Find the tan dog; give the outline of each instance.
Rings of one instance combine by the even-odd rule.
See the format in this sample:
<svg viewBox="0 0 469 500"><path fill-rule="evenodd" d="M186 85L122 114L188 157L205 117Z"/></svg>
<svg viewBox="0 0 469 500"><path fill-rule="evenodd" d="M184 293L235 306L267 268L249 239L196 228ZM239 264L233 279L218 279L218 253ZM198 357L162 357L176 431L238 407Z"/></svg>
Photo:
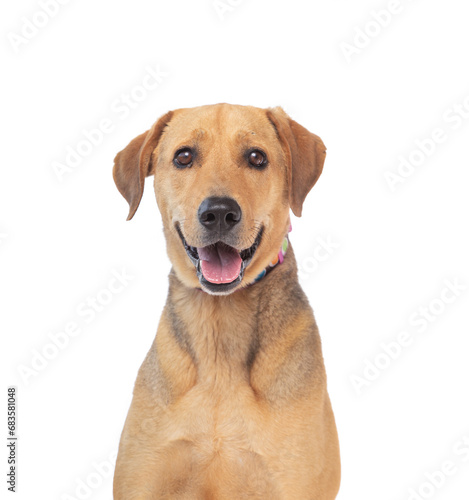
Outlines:
<svg viewBox="0 0 469 500"><path fill-rule="evenodd" d="M115 500L149 499L222 500L258 499L267 500L331 500L336 498L340 481L340 463L337 433L328 394L320 340L312 310L298 282L296 262L292 249L278 254L289 228L289 208L300 217L304 199L322 172L326 149L319 138L288 117L281 108L267 109L221 104L169 112L158 120L150 130L134 139L115 159L114 180L131 207L128 219L132 218L142 197L145 177L153 174L156 198L162 216L168 254L173 266L169 279L169 293L154 342L138 374L132 402L121 439L114 480ZM283 264L274 266L277 256L286 253Z"/></svg>

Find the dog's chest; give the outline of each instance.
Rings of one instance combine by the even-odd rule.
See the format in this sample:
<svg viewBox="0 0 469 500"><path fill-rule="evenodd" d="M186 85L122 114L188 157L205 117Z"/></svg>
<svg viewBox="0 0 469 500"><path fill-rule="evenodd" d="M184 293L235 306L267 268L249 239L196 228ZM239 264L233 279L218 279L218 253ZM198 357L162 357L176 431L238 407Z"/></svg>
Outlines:
<svg viewBox="0 0 469 500"><path fill-rule="evenodd" d="M173 412L168 415L166 449L169 456L177 456L179 461L184 462L186 471L191 471L191 481L200 481L200 486L206 488L233 488L234 497L230 497L230 491L219 491L220 498L235 498L241 491L245 491L249 498L268 498L275 499L277 495L273 484L274 478L265 457L270 454L267 436L261 424L263 419L260 410L256 407L255 398L249 386L240 382L234 383L230 389L216 381L197 385L179 401Z"/></svg>
<svg viewBox="0 0 469 500"><path fill-rule="evenodd" d="M210 380L198 383L181 398L172 409L171 428L170 437L178 439L189 439L201 453L207 456L225 451L233 455L238 450L251 450L255 440L257 425L256 419L251 410L256 404L252 390L249 385L238 377L230 380L225 374L213 372Z"/></svg>
<svg viewBox="0 0 469 500"><path fill-rule="evenodd" d="M195 374L195 383L179 394L176 399L167 406L159 430L159 455L170 484L174 482L186 484L186 491L210 491L214 496L201 494L194 497L227 499L242 498L277 499L278 495L276 484L279 468L275 458L278 454L278 446L275 429L277 419L255 393L251 385L249 358L257 334L252 316L235 308L204 310L199 315L189 309L191 321L184 317L185 330L177 333L185 336L184 343L192 357ZM181 471L188 475L186 479L181 479Z"/></svg>

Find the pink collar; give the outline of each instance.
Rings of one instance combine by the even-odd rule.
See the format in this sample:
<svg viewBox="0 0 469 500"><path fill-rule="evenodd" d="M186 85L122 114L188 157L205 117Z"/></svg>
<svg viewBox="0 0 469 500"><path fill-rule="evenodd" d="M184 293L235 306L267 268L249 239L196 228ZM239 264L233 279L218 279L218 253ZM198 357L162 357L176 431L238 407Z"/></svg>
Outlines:
<svg viewBox="0 0 469 500"><path fill-rule="evenodd" d="M292 232L292 227L291 223L290 223L288 232L283 241L280 249L275 259L269 263L269 265L255 278L254 283L258 282L268 274L272 269L278 265L283 263L285 255L287 251L289 243L288 233Z"/></svg>

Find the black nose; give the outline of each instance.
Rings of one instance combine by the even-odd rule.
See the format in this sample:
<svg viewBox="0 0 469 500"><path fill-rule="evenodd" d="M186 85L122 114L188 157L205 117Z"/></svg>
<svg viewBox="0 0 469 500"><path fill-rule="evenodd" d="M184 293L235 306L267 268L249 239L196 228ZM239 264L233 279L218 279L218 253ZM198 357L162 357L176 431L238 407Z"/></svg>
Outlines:
<svg viewBox="0 0 469 500"><path fill-rule="evenodd" d="M221 233L227 232L240 222L242 213L239 205L234 199L227 197L209 197L202 202L198 210L198 217L201 224L209 230L217 230Z"/></svg>

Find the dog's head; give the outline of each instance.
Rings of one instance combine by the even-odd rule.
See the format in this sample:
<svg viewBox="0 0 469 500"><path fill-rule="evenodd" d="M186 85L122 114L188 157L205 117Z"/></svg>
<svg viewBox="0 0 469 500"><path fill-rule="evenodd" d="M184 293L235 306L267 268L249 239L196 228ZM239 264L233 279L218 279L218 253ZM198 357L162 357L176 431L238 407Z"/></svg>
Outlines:
<svg viewBox="0 0 469 500"><path fill-rule="evenodd" d="M169 112L158 120L151 129L136 138L116 156L113 174L117 187L130 205L129 220L135 214L143 193L145 177L153 174L157 202L162 215L169 256L179 279L189 287L199 287L211 294L223 295L250 284L277 255L289 225L289 207L295 215L300 216L304 199L321 174L325 158L325 147L321 139L294 121L280 108L266 110L253 107L219 104Z"/></svg>

